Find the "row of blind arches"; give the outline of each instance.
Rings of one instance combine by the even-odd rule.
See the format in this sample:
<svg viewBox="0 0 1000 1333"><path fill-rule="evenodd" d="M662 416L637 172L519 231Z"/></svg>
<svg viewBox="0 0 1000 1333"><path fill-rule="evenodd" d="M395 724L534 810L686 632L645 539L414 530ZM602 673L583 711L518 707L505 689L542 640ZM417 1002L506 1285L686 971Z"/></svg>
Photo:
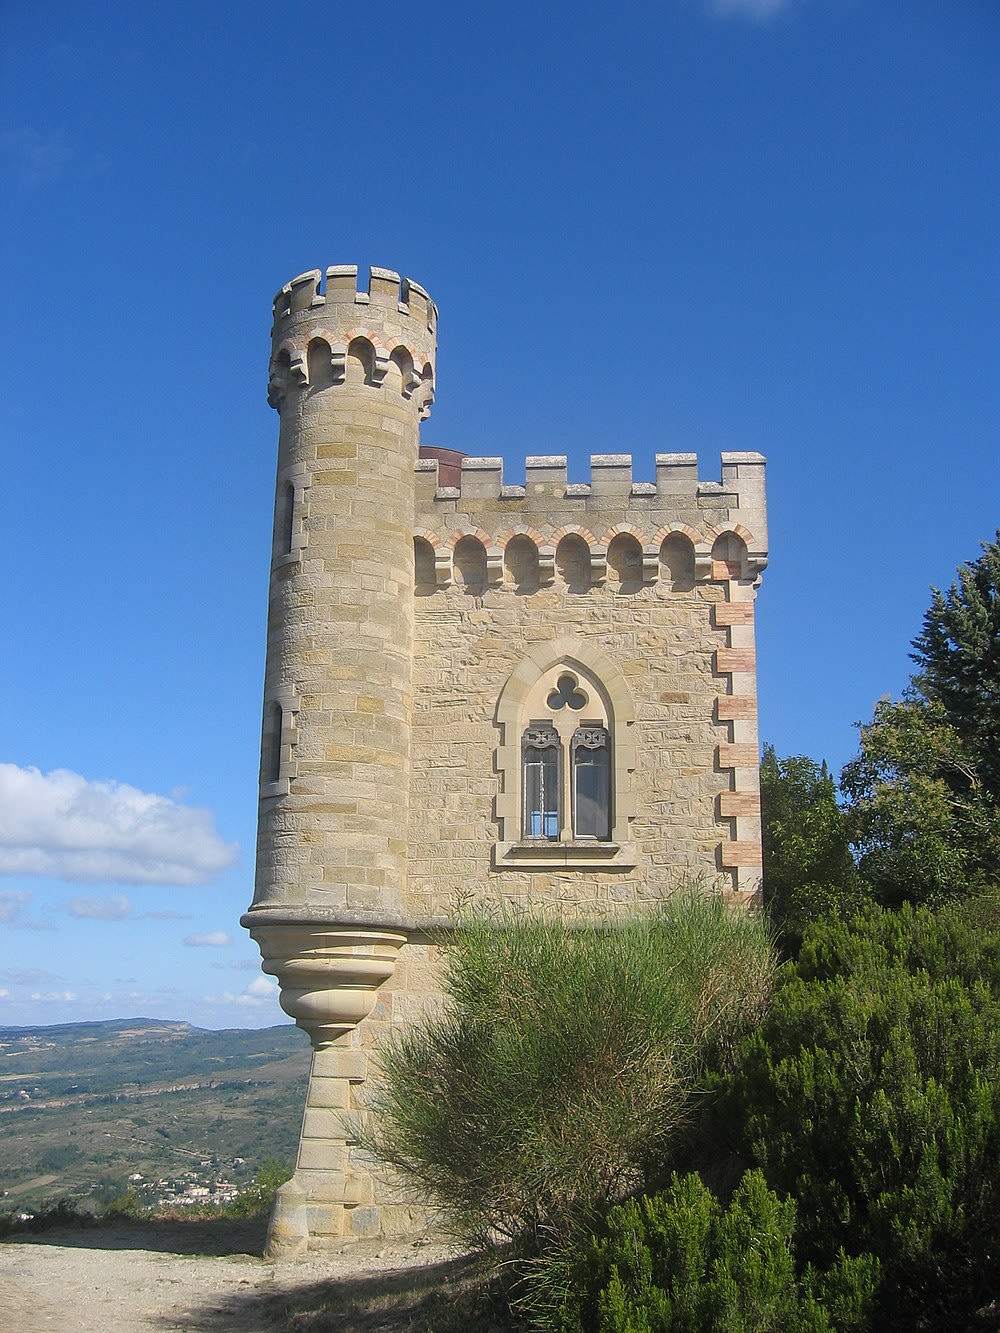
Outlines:
<svg viewBox="0 0 1000 1333"><path fill-rule="evenodd" d="M572 532L561 539L555 551L555 580L572 593L587 593L595 580L590 549L584 537ZM622 594L636 593L644 585L643 552L639 541L629 533L619 533L612 540L607 549L607 580ZM541 583L538 547L530 537L520 533L509 540L504 551L504 585L523 595L536 591ZM467 534L456 543L452 559L452 585L469 595L482 596L488 587L487 552L479 538ZM658 579L678 592L690 590L696 581L694 544L682 533L670 533L660 545ZM416 595L429 596L438 590L434 550L427 538L414 538ZM712 553L713 562L724 562L736 574L746 559L746 546L736 534L726 533L717 538Z"/></svg>
<svg viewBox="0 0 1000 1333"><path fill-rule="evenodd" d="M433 371L429 362L419 365L405 346L399 344L389 353L381 376L378 367L378 354L374 345L367 337L360 335L351 339L346 350L344 373L347 383L379 384L385 375L397 373L402 390L408 393L416 381L433 382ZM321 337L314 337L309 342L303 359L300 353L297 363L310 389L323 389L336 382L338 378L332 366L333 349L329 341ZM288 347L282 347L272 358L270 366L270 381L280 391L286 390L292 369L293 357Z"/></svg>

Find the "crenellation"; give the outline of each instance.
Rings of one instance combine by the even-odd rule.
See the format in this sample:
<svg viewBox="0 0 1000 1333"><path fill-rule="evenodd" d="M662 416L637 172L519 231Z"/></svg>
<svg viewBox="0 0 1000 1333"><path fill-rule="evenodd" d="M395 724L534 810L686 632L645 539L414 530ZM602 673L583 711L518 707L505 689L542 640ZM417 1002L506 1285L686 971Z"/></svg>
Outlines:
<svg viewBox="0 0 1000 1333"><path fill-rule="evenodd" d="M567 483L567 459L565 455L545 455L543 456L528 456L525 460L525 491L527 497L551 496L560 497L565 494Z"/></svg>
<svg viewBox="0 0 1000 1333"><path fill-rule="evenodd" d="M755 453L722 453L722 481L699 479L697 455L692 453L656 454L656 482L634 482L631 455L594 455L590 461L590 482L569 482L566 455L528 456L525 460L525 486L504 483L502 459L463 457L458 485L432 485L418 477L417 502L420 513L429 519L429 499L523 501L521 508L536 524L543 515L565 511L566 501L585 501L592 512L603 512L608 506L635 505L647 530L667 524L707 531L711 528L740 532L757 566L764 568L767 546L763 456ZM433 459L423 457L416 467L421 474L433 472ZM562 510L552 508L554 499L563 501Z"/></svg>
<svg viewBox="0 0 1000 1333"><path fill-rule="evenodd" d="M499 457L489 457L479 458L465 457L461 464L461 480L460 491L464 499L482 499L499 497L503 489L503 459Z"/></svg>
<svg viewBox="0 0 1000 1333"><path fill-rule="evenodd" d="M325 297L327 303L333 304L346 301L354 303L357 292L358 265L331 265L326 268Z"/></svg>
<svg viewBox="0 0 1000 1333"><path fill-rule="evenodd" d="M627 454L592 455L590 459L591 487L591 497L618 499L630 495L632 491L632 456Z"/></svg>
<svg viewBox="0 0 1000 1333"><path fill-rule="evenodd" d="M294 277L288 285L289 293L289 313L294 314L311 307L320 295L319 291L322 275L319 270L311 270Z"/></svg>

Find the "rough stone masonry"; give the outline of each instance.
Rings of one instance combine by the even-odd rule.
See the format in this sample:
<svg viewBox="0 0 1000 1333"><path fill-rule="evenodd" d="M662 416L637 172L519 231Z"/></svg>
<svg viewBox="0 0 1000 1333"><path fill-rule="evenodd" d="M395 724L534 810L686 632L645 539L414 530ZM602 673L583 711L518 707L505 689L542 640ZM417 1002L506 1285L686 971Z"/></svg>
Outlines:
<svg viewBox="0 0 1000 1333"><path fill-rule="evenodd" d="M436 945L463 900L501 897L581 915L640 907L692 882L749 905L759 885L761 862L753 600L768 556L763 456L723 452L720 481L700 481L694 454L657 454L654 483L634 483L629 455L592 456L589 483L569 483L564 456L527 457L524 485L505 484L501 460L419 445L435 391L437 307L419 284L377 267L359 291L356 266L334 266L295 277L275 297L268 397L280 419L264 695L256 885L244 921L281 989L281 1005L311 1036L314 1053L295 1176L279 1193L268 1242L273 1255L321 1249L345 1236L404 1235L423 1224L424 1210L352 1144L352 1122L364 1108L374 1054L389 1027L408 1022L439 994Z"/></svg>

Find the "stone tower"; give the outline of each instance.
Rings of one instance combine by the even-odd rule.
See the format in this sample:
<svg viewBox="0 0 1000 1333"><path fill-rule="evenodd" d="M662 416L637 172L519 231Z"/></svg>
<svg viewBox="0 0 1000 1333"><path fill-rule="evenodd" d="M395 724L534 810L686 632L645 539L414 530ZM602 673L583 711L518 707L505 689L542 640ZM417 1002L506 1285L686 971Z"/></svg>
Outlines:
<svg viewBox="0 0 1000 1333"><path fill-rule="evenodd" d="M370 1061L390 1025L409 1022L439 991L434 943L461 901L480 893L553 905L570 914L641 907L687 882L751 903L761 876L753 602L767 555L763 457L752 453L723 453L721 481L699 481L693 454L657 454L655 482L634 482L629 455L594 456L589 484L568 481L565 457L528 457L525 485L504 484L501 460L418 446L418 430L433 398L437 310L424 289L388 270L372 268L367 290L356 290L357 268L338 266L294 278L276 297L269 394L280 424L265 680L256 887L244 921L281 988L281 1006L311 1035L314 1055L295 1176L279 1193L269 1243L272 1253L318 1248L343 1235L406 1233L423 1214L351 1144L353 1118L365 1105Z"/></svg>

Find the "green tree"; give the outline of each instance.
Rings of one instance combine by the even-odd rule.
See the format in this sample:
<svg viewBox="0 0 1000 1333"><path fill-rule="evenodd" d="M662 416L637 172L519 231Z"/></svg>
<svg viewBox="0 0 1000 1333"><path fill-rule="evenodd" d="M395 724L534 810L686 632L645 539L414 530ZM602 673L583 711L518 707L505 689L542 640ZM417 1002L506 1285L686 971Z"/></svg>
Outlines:
<svg viewBox="0 0 1000 1333"><path fill-rule="evenodd" d="M951 897L969 897L997 887L1000 858L1000 531L995 542L984 544L982 557L959 568L957 580L945 594L936 588L911 654L919 669L901 700L880 700L870 723L860 726L860 754L845 767L841 781L859 872L882 902L893 905L906 900L936 903Z"/></svg>
<svg viewBox="0 0 1000 1333"><path fill-rule="evenodd" d="M851 851L849 823L837 800L836 786L826 767L803 755L779 759L772 745L765 745L760 772L763 852L763 893L768 913L787 950L795 951L805 926L828 911L842 911L859 904L864 894Z"/></svg>
<svg viewBox="0 0 1000 1333"><path fill-rule="evenodd" d="M877 703L872 721L860 729L860 754L844 767L841 785L849 800L847 817L861 875L879 899L890 906L905 901L936 903L955 896L965 896L988 889L996 880L996 867L1000 861L1000 810L985 791L975 750L953 726L942 704L922 698L915 690L899 701L883 700Z"/></svg>
<svg viewBox="0 0 1000 1333"><path fill-rule="evenodd" d="M922 631L914 641L912 658L920 668L915 683L923 699L940 707L974 763L985 792L994 802L1000 802L1000 529L995 539L982 545L982 556L959 567L957 580L946 593L932 588L932 604L925 614Z"/></svg>

